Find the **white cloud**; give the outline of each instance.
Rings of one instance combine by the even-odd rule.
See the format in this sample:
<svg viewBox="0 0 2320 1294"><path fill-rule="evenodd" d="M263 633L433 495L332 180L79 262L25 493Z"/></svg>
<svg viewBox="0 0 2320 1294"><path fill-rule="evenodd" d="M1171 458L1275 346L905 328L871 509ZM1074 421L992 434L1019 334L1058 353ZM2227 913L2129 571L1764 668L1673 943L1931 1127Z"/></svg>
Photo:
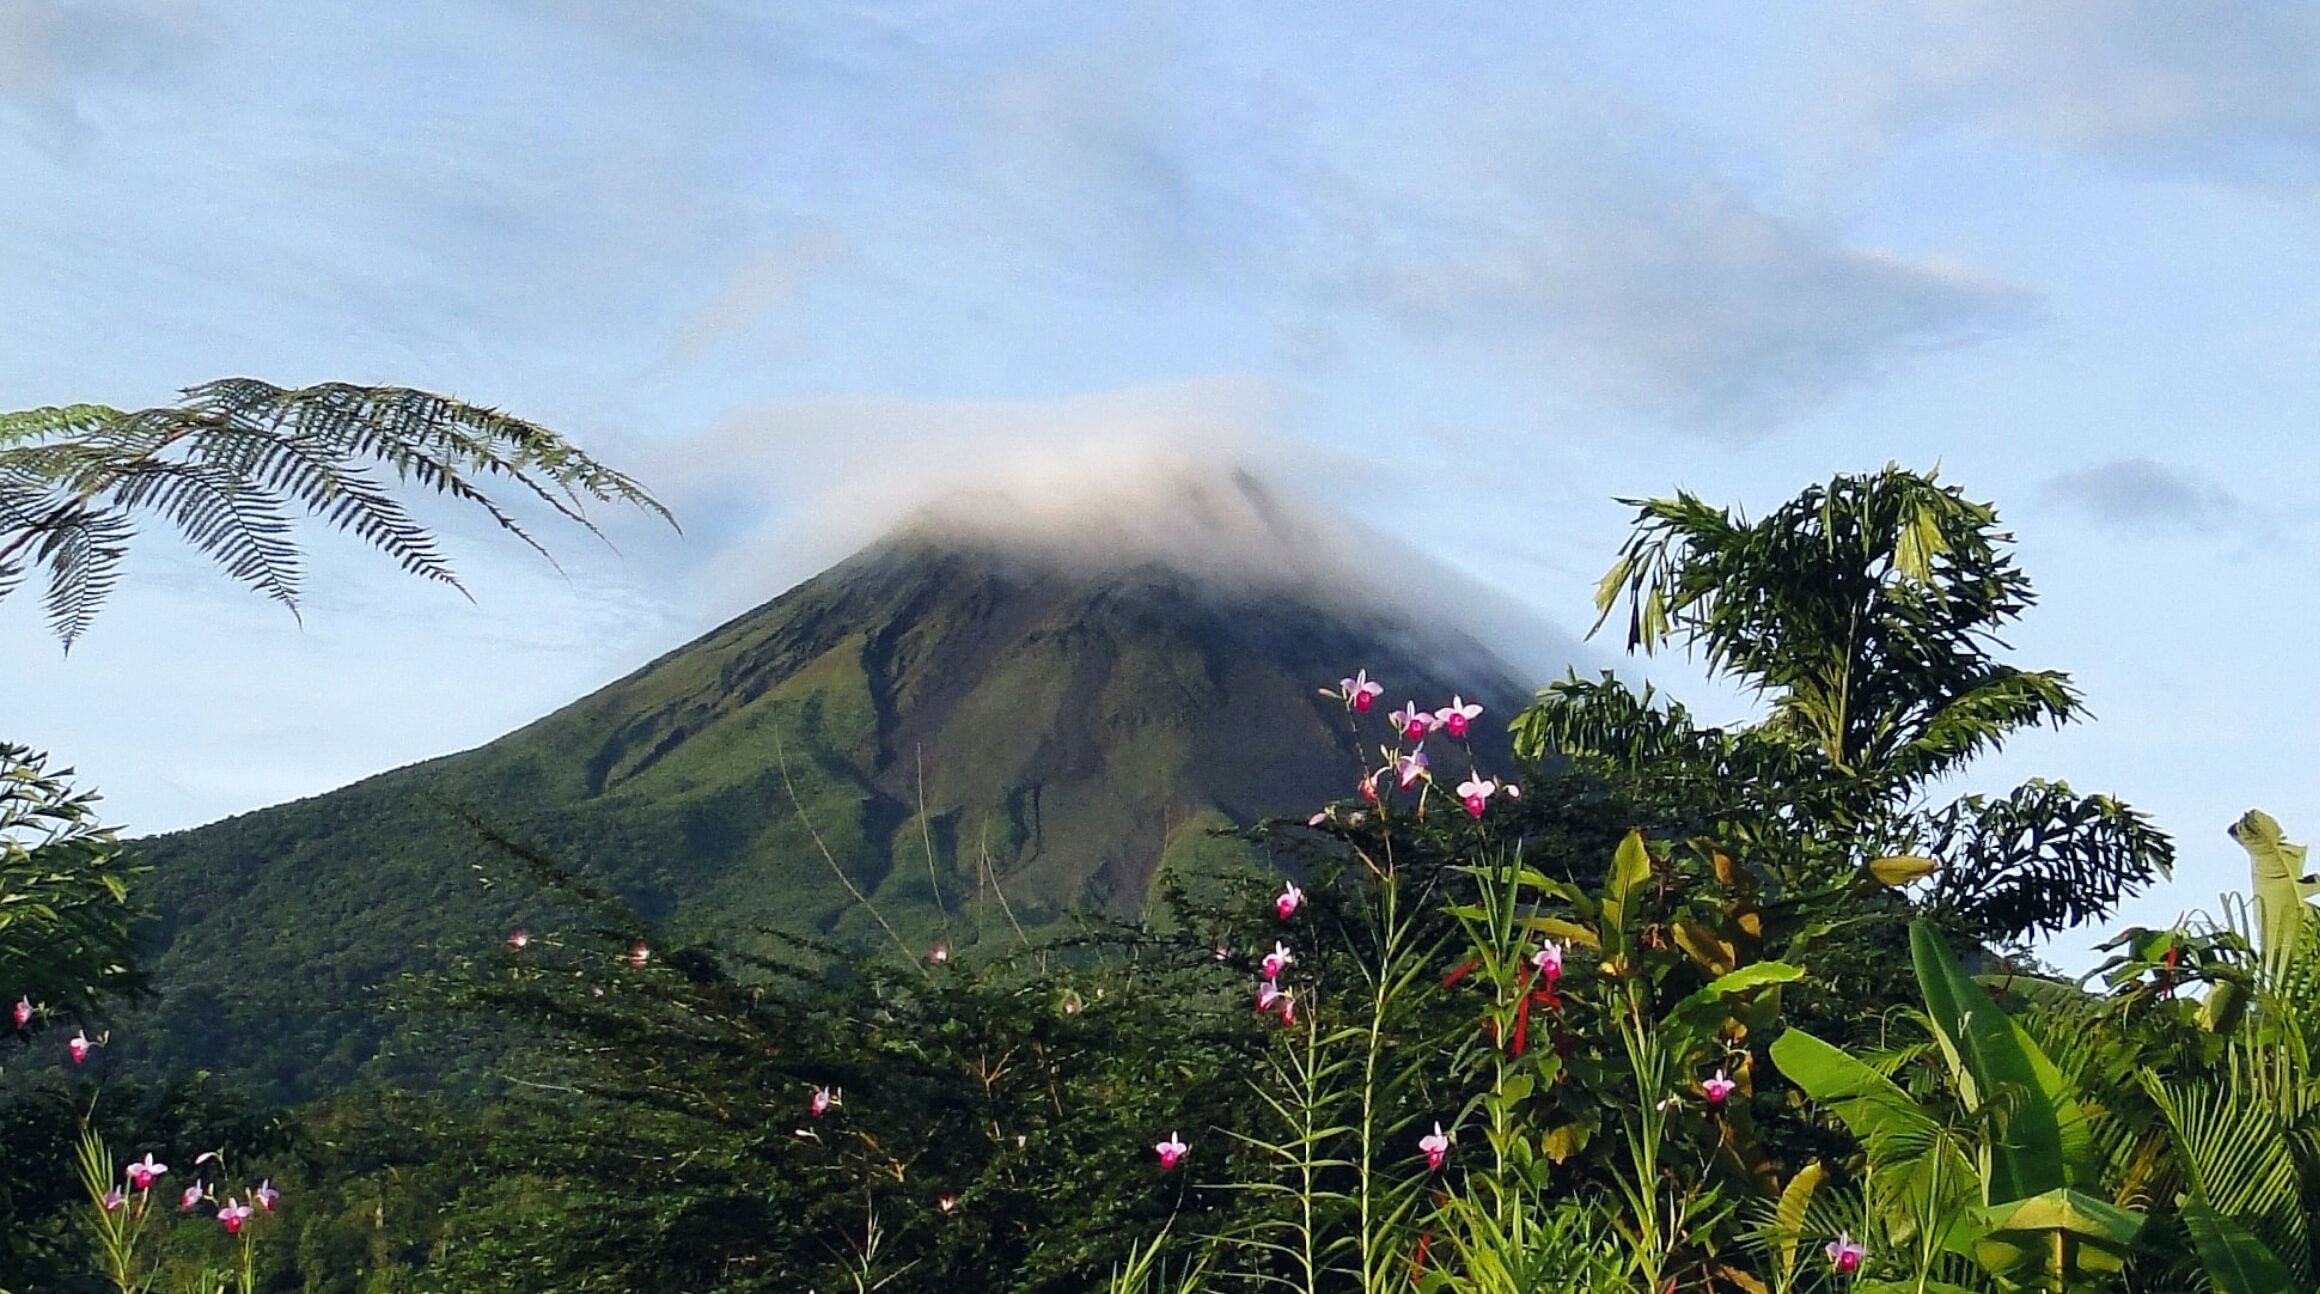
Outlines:
<svg viewBox="0 0 2320 1294"><path fill-rule="evenodd" d="M151 79L196 56L208 44L193 4L183 0L19 0L0 6L0 123L12 105L19 119L52 138L77 133L83 126L79 98L80 84L91 79Z"/></svg>
<svg viewBox="0 0 2320 1294"><path fill-rule="evenodd" d="M745 259L729 276L715 297L680 327L668 361L680 365L698 361L712 349L761 325L769 316L795 304L808 277L850 254L845 239L826 231L816 231L762 249ZM811 333L799 325L790 336L792 345L810 345Z"/></svg>
<svg viewBox="0 0 2320 1294"><path fill-rule="evenodd" d="M2103 463L2056 477L2046 483L2044 493L2049 498L2075 508L2108 525L2133 532L2146 532L2154 526L2211 530L2226 524L2244 511L2244 504L2227 490L2207 482L2195 473L2141 457Z"/></svg>
<svg viewBox="0 0 2320 1294"><path fill-rule="evenodd" d="M1322 501L1331 488L1372 467L1356 458L1294 445L1273 432L1282 396L1263 382L1209 379L1048 401L914 401L860 398L790 402L744 410L705 435L663 448L661 461L644 469L688 524L693 603L714 619L754 605L898 529L917 528L955 543L989 545L1097 574L1155 563L1227 587L1275 591L1422 624L1455 625L1535 677L1558 671L1582 654L1567 636L1394 537L1349 520Z"/></svg>
<svg viewBox="0 0 2320 1294"><path fill-rule="evenodd" d="M2055 145L2203 174L2233 178L2312 181L2320 174L2320 8L2277 0L2055 0L2031 5L1995 0L1927 0L1895 56L1902 76L1882 90L1868 89L1890 72L1858 66L1847 77L1855 89L1888 100L1892 109L1917 118L1994 121Z"/></svg>
<svg viewBox="0 0 2320 1294"><path fill-rule="evenodd" d="M1488 347L1510 364L1533 366L1602 402L1732 440L1749 441L1928 350L1967 344L2019 326L2036 311L2032 296L1963 266L1849 246L1826 231L1765 213L1724 187L1704 184L1676 192L1635 176L1615 191L1591 190L1578 201L1543 198L1536 213L1472 256L1402 264L1387 279L1391 299L1412 325L1462 345Z"/></svg>

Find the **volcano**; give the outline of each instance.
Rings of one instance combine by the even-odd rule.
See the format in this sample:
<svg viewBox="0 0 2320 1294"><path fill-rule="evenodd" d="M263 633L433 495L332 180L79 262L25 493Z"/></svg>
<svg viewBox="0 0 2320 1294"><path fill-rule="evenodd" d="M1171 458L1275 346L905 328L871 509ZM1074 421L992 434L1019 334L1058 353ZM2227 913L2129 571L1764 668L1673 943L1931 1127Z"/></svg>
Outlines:
<svg viewBox="0 0 2320 1294"><path fill-rule="evenodd" d="M1147 555L1063 556L922 527L898 533L584 698L482 747L395 770L322 795L141 842L160 919L151 964L159 991L157 1061L229 1071L278 1096L306 1095L360 1074L385 1036L375 986L542 921L538 890L455 814L468 811L679 932L769 956L791 946L783 932L860 947L1014 940L1086 910L1133 917L1171 869L1265 866L1253 845L1215 829L1313 809L1351 794L1387 728L1382 712L1408 698L1437 707L1459 692L1502 721L1527 694L1510 669L1469 639L1278 579L1243 585ZM1325 690L1359 667L1389 687L1364 726ZM1463 776L1465 752L1437 737L1439 768ZM1477 756L1503 769L1503 745Z"/></svg>

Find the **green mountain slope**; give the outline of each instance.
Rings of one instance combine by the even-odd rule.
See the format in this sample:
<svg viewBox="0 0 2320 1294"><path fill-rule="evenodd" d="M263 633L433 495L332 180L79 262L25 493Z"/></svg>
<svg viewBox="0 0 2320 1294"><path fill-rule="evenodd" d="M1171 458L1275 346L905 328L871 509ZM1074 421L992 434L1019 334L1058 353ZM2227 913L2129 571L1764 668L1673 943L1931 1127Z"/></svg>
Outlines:
<svg viewBox="0 0 2320 1294"><path fill-rule="evenodd" d="M1246 859L1246 845L1210 834L1215 825L1304 811L1353 791L1361 761L1344 707L1315 691L1358 666L1389 682L1386 706L1411 696L1438 705L1454 690L1504 708L1522 695L1502 668L1483 663L1446 677L1402 627L1283 596L1225 592L1152 564L1098 578L993 551L905 538L870 549L568 707L478 749L399 769L327 794L143 842L161 918L153 963L163 999L135 1028L150 1058L228 1070L286 1096L314 1091L357 1074L384 1036L373 986L544 920L538 895L511 866L448 812L460 805L621 893L650 917L751 950L778 951L767 930L796 931L867 946L887 939L847 885L862 891L914 950L942 939L959 948L1055 922L1074 909L1136 912L1160 868Z"/></svg>

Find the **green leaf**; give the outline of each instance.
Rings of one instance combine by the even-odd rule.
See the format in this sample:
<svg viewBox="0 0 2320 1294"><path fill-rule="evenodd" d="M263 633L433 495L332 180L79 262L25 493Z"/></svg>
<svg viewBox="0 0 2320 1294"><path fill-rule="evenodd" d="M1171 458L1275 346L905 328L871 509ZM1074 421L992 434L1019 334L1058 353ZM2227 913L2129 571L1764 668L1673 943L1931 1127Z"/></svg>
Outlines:
<svg viewBox="0 0 2320 1294"><path fill-rule="evenodd" d="M1817 1160L1798 1171L1783 1190L1775 1209L1774 1232L1777 1240L1780 1269L1784 1279L1793 1280L1799 1246L1805 1222L1805 1213L1812 1196L1825 1176L1824 1166Z"/></svg>
<svg viewBox="0 0 2320 1294"><path fill-rule="evenodd" d="M1636 893L1650 880L1652 864L1642 833L1631 830L1618 846L1606 881L1600 908L1602 915L1601 946L1606 958L1617 959L1625 953L1627 926L1634 917L1633 903Z"/></svg>
<svg viewBox="0 0 2320 1294"><path fill-rule="evenodd" d="M1530 916L1522 919L1519 924L1525 929L1535 933L1549 936L1575 945L1593 948L1600 947L1600 942L1595 931L1588 927L1565 919L1543 916Z"/></svg>
<svg viewBox="0 0 2320 1294"><path fill-rule="evenodd" d="M1754 963L1721 976L1684 999L1669 1011L1663 1021L1662 1028L1694 1038L1711 1036L1728 1016L1734 1001L1770 987L1797 981L1804 975L1800 968L1781 962L1769 961Z"/></svg>
<svg viewBox="0 0 2320 1294"><path fill-rule="evenodd" d="M1801 1029L1790 1028L1771 1044L1769 1054L1777 1068L1816 1102L1829 1108L1865 1144L1880 1142L1897 1134L1934 1128L1934 1120L1897 1084L1842 1050Z"/></svg>
<svg viewBox="0 0 2320 1294"><path fill-rule="evenodd" d="M2215 1294L2282 1294L2293 1289L2292 1278L2285 1264L2248 1230L2196 1199L2185 1199L2178 1210Z"/></svg>
<svg viewBox="0 0 2320 1294"><path fill-rule="evenodd" d="M1936 1035L1968 1107L1978 1109L2005 1095L2009 1105L2003 1134L1991 1148L1987 1199L2010 1202L2076 1184L2092 1184L2095 1174L2092 1138L2075 1092L2029 1035L1960 969L1943 940L1926 922L1911 925L1912 959Z"/></svg>
<svg viewBox="0 0 2320 1294"><path fill-rule="evenodd" d="M2266 967L2275 980L2285 967L2305 923L2312 918L2309 900L2320 891L2320 883L2305 876L2306 846L2287 843L2278 821L2259 810L2250 810L2230 828L2230 833L2249 855L2260 948Z"/></svg>
<svg viewBox="0 0 2320 1294"><path fill-rule="evenodd" d="M2086 1274L2119 1271L2144 1221L2142 1216L2076 1190L2059 1188L2027 1198L1978 1207L1971 1212L1988 1230L1974 1245L1975 1261L1994 1274L2022 1279L2033 1272L2049 1280L2058 1276L2069 1283ZM2071 1270L2054 1272L2053 1268L2060 1237L2070 1237Z"/></svg>

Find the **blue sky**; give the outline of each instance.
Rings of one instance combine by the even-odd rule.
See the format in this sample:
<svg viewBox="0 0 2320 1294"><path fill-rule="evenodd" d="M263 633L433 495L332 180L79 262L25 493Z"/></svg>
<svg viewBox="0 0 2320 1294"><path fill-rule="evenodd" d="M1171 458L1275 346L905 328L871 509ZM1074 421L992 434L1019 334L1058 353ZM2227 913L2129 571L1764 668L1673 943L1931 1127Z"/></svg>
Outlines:
<svg viewBox="0 0 2320 1294"><path fill-rule="evenodd" d="M1931 464L2001 509L2045 598L2013 638L2025 663L2073 670L2099 720L2020 741L1967 786L2054 775L2143 805L2182 840L2183 878L2132 914L2163 921L2244 875L2222 827L2256 804L2317 835L2312 524L2320 365L2320 16L2306 6L2170 2L1470 6L1336 5L737 5L555 0L406 4L26 0L0 8L0 408L76 400L143 405L216 375L393 382L446 390L542 420L658 487L689 523L684 542L617 523L618 555L567 535L562 575L444 513L474 605L326 538L302 625L154 537L88 641L62 660L28 598L0 604L5 732L73 762L132 831L200 823L481 741L557 706L812 571L912 494L983 464L1129 434L1247 453L1327 505L1412 542L1573 630L1627 522L1615 497L1690 489L1760 511L1834 471ZM1676 662L1653 674L1723 716L1745 709Z"/></svg>

